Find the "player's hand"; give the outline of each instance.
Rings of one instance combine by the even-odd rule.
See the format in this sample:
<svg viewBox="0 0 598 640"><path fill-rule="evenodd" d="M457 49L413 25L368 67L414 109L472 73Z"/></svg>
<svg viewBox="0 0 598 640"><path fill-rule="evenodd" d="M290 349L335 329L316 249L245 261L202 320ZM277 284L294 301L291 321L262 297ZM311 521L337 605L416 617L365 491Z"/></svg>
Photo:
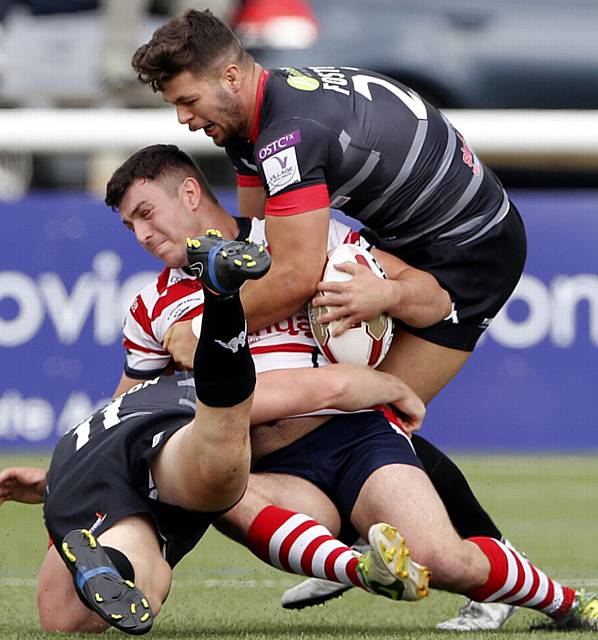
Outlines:
<svg viewBox="0 0 598 640"><path fill-rule="evenodd" d="M46 472L44 469L28 467L12 467L0 471L0 505L6 501L12 501L29 504L38 504L43 503L46 483Z"/></svg>
<svg viewBox="0 0 598 640"><path fill-rule="evenodd" d="M330 309L318 318L321 324L337 320L341 321L333 332L333 336L339 336L358 322L370 320L385 312L396 299L396 295L389 280L377 277L367 266L349 262L345 262L335 266L335 269L351 274L353 279L342 282L328 282L322 281L318 283L317 289L326 295L317 295L312 301L312 305L318 307L326 306Z"/></svg>
<svg viewBox="0 0 598 640"><path fill-rule="evenodd" d="M191 320L174 323L167 331L163 342L163 346L171 355L177 367L183 370L193 370L193 361L195 350L197 343L197 339L192 330Z"/></svg>
<svg viewBox="0 0 598 640"><path fill-rule="evenodd" d="M403 431L409 435L421 428L426 412L426 406L416 393L404 383L402 383L404 388L399 399L391 403L391 409L399 418L403 426Z"/></svg>

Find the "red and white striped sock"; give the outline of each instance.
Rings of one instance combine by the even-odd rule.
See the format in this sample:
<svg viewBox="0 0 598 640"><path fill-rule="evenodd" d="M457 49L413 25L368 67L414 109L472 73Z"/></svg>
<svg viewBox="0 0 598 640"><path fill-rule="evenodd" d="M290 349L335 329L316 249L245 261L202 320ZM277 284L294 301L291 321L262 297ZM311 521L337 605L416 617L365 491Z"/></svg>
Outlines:
<svg viewBox="0 0 598 640"><path fill-rule="evenodd" d="M276 568L298 574L335 581L346 585L360 587L370 591L364 584L357 571L358 560L361 555L334 538L324 526L306 515L294 512L271 505L262 510L253 521L248 534L248 547L257 557Z"/></svg>
<svg viewBox="0 0 598 640"><path fill-rule="evenodd" d="M560 584L542 572L514 549L495 539L484 537L474 537L467 540L476 544L487 557L490 564L490 573L486 583L467 595L473 600L479 602L500 602L537 610L557 619L566 615L574 601L576 591Z"/></svg>

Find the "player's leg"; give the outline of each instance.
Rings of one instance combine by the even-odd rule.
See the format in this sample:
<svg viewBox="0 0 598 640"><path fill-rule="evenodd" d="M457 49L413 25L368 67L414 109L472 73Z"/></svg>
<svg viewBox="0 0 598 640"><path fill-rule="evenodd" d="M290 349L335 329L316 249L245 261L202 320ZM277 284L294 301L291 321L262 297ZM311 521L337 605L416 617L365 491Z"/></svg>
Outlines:
<svg viewBox="0 0 598 640"><path fill-rule="evenodd" d="M366 558L335 538L328 529L315 519L297 511L271 504L270 498L278 496L289 505L310 504L310 513L317 513L338 526L338 513L328 498L316 487L301 479L283 474L260 474L257 479L252 476L253 481L240 502L220 519L219 528L247 547L259 558L272 566L285 571L335 581L349 587L354 586L398 600L406 587L382 564L381 570L388 588L380 590L377 585L370 585L364 577L362 565Z"/></svg>
<svg viewBox="0 0 598 640"><path fill-rule="evenodd" d="M72 559L62 558L53 544L48 550L40 571L37 588L37 602L41 625L46 631L71 632L97 632L108 628L111 624L125 631L136 633L149 631L153 617L158 613L169 591L171 583L171 570L162 555L154 527L146 516L132 516L122 520L99 536L94 549L89 548L89 536L79 535L82 547L78 548L79 541L69 547L68 554ZM99 581L107 576L111 577L111 584ZM104 618L98 611L99 606L108 607L102 611ZM65 540L74 540L72 532ZM116 616L109 622L105 617ZM132 589L125 581L135 585ZM124 594L124 598L111 597ZM80 587L75 588L75 579ZM128 598L129 594L139 597Z"/></svg>
<svg viewBox="0 0 598 640"><path fill-rule="evenodd" d="M471 352L451 348L428 341L405 330L399 329L394 336L392 344L388 354L378 368L399 377L416 392L419 397L427 404L447 385L462 368L470 356Z"/></svg>
<svg viewBox="0 0 598 640"><path fill-rule="evenodd" d="M247 242L227 242L216 235L191 240L188 250L189 261L203 282L205 298L201 332L194 356L194 375L197 401L195 421L173 434L152 463L152 472L161 499L172 504L199 511L216 511L228 508L238 500L245 489L249 473L250 457L249 418L255 381L255 370L248 345L246 323L238 289L248 277L262 276L267 270L271 260L262 246ZM226 283L222 293L214 293L211 289L219 289L222 282Z"/></svg>
<svg viewBox="0 0 598 640"><path fill-rule="evenodd" d="M463 540L456 534L441 502L424 472L416 467L405 465L387 465L376 470L363 485L352 512L352 521L362 534L369 523L390 522L392 526L385 530L377 524L369 529L369 541L375 551L387 561L398 550L401 537L408 541L415 561L425 563L432 572L431 586L463 594L478 602L503 602L540 611L557 620L569 620L581 623L588 622L593 606L598 607L596 599L585 604L575 591L550 578L517 552L497 540L485 536Z"/></svg>

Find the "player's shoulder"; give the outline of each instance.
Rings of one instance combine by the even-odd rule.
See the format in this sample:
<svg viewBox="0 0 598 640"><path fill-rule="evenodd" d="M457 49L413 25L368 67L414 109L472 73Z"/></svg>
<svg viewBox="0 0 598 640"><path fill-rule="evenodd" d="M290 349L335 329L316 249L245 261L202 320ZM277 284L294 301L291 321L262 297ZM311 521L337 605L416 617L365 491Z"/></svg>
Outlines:
<svg viewBox="0 0 598 640"><path fill-rule="evenodd" d="M147 308L153 307L158 299L162 298L170 291L180 283L186 282L191 288L196 280L194 276L187 273L183 268L176 268L164 267L162 271L155 277L142 287L136 298L141 298ZM198 283L195 288L202 288Z"/></svg>

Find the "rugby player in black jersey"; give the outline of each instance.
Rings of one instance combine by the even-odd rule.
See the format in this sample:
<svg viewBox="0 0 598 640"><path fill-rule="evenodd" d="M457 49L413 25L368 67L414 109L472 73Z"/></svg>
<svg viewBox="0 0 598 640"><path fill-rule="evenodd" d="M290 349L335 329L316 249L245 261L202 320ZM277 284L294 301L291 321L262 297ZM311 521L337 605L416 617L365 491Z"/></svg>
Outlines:
<svg viewBox="0 0 598 640"><path fill-rule="evenodd" d="M521 274L527 252L523 223L496 176L480 162L463 138L439 111L403 84L373 72L352 67L324 66L305 68L262 69L243 48L228 27L207 12L190 11L159 28L148 43L136 50L132 63L140 79L176 107L178 119L192 130L202 130L219 146L224 147L238 174L239 209L243 215L265 215L273 262L269 276L245 289L243 299L250 329L259 329L289 315L320 290L327 290L326 305L335 304L337 308L320 317L323 322L344 317L344 328L372 313L367 296L370 274L363 272L351 284L318 284L325 261L325 239L330 207L339 209L362 223L374 245L399 255L411 265L430 272L451 295L454 310L445 320L421 330L403 324L381 368L402 377L427 404L463 367L478 339L511 294Z"/></svg>

